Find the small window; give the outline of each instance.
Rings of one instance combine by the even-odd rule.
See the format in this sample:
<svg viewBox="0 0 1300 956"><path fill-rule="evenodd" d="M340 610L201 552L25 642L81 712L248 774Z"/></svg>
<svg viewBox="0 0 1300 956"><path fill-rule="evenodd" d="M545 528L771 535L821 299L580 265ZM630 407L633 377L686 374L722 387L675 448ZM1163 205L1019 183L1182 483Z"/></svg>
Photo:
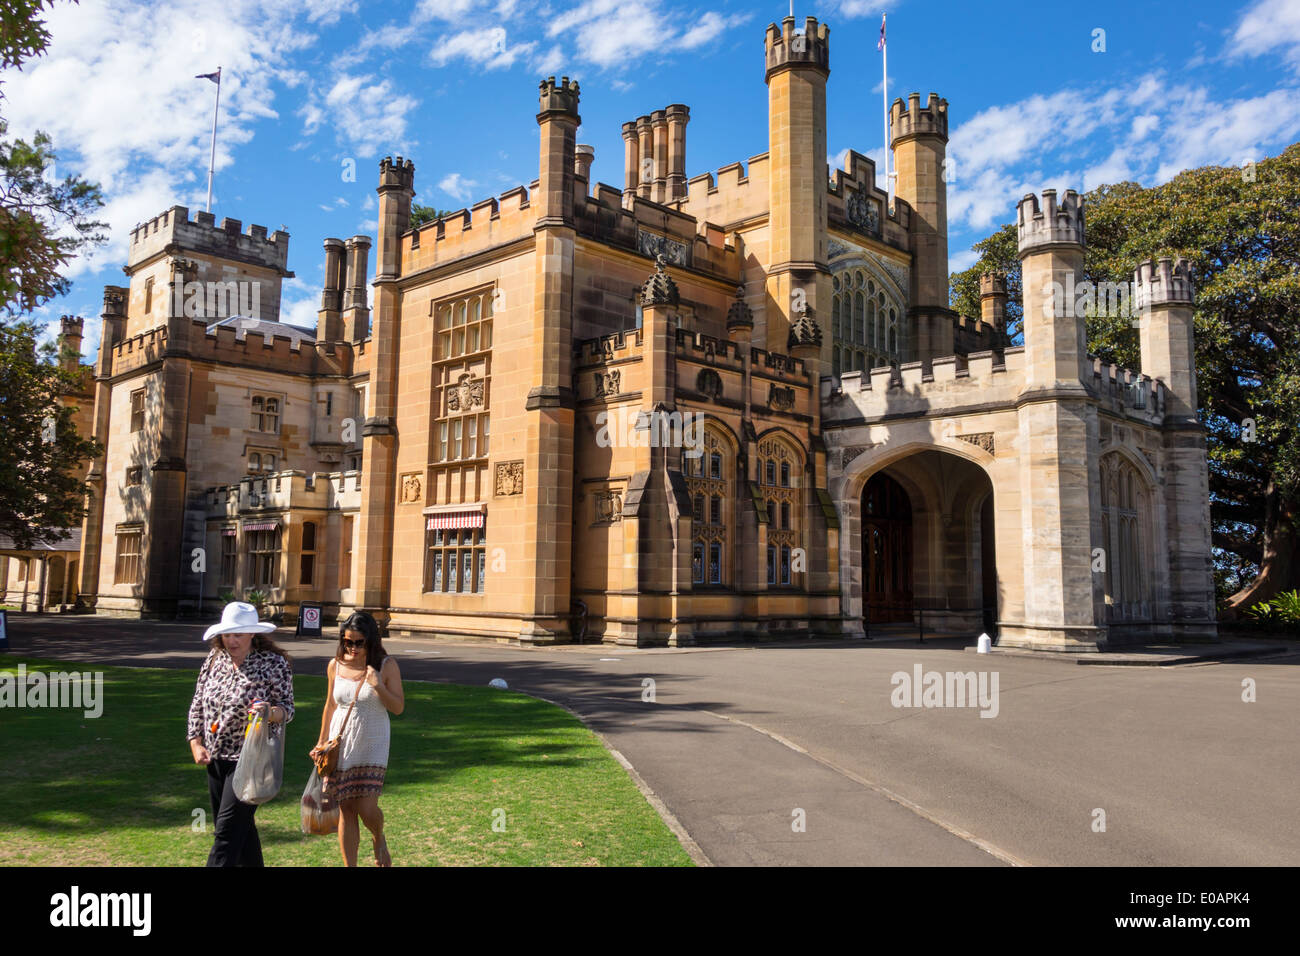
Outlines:
<svg viewBox="0 0 1300 956"><path fill-rule="evenodd" d="M722 579L721 574L721 547L720 543L715 542L710 544L709 551L709 583L714 584L720 584Z"/></svg>
<svg viewBox="0 0 1300 956"><path fill-rule="evenodd" d="M781 579L780 584L787 585L791 584L790 569L790 548L783 546L780 550L780 557L781 563L780 567L781 575Z"/></svg>
<svg viewBox="0 0 1300 956"><path fill-rule="evenodd" d="M715 452L710 455L710 478L719 479L722 477L722 464L721 455Z"/></svg>
<svg viewBox="0 0 1300 956"><path fill-rule="evenodd" d="M118 531L116 541L116 555L114 584L136 584L140 582L140 567L143 534L142 530Z"/></svg>
<svg viewBox="0 0 1300 956"><path fill-rule="evenodd" d="M145 389L139 389L131 392L131 433L137 432L143 429L145 408Z"/></svg>
<svg viewBox="0 0 1300 956"><path fill-rule="evenodd" d="M693 545L692 554L692 581L696 584L701 584L705 582L704 557L705 548L703 542L697 542Z"/></svg>
<svg viewBox="0 0 1300 956"><path fill-rule="evenodd" d="M302 529L302 544L300 560L300 576L299 585L304 586L311 586L314 582L314 573L316 542L316 531L317 527L315 522L304 522Z"/></svg>
<svg viewBox="0 0 1300 956"><path fill-rule="evenodd" d="M766 484L771 485L776 485L776 480L775 461L769 459L766 463Z"/></svg>
<svg viewBox="0 0 1300 956"><path fill-rule="evenodd" d="M221 541L221 583L232 586L236 584L237 558L237 533L235 529L223 529Z"/></svg>
<svg viewBox="0 0 1300 956"><path fill-rule="evenodd" d="M790 529L790 506L788 502L781 502L781 527L784 529Z"/></svg>
<svg viewBox="0 0 1300 956"><path fill-rule="evenodd" d="M781 462L781 487L790 487L790 479L791 475L789 462Z"/></svg>
<svg viewBox="0 0 1300 956"><path fill-rule="evenodd" d="M255 473L261 470L261 454L259 453L255 452L250 454L249 458L248 469L249 473Z"/></svg>
<svg viewBox="0 0 1300 956"><path fill-rule="evenodd" d="M713 525L722 525L722 501L720 497L715 495L711 497L710 510L710 523Z"/></svg>
<svg viewBox="0 0 1300 956"><path fill-rule="evenodd" d="M776 502L772 500L767 501L767 513L769 526L774 529L777 527L776 522Z"/></svg>
<svg viewBox="0 0 1300 956"><path fill-rule="evenodd" d="M777 580L776 575L776 550L775 546L769 545L767 549L767 583L770 585L775 585Z"/></svg>
<svg viewBox="0 0 1300 956"><path fill-rule="evenodd" d="M339 585L340 589L350 588L350 579L353 547L352 543L354 528L354 516L348 515L343 518L342 525L342 551L339 572Z"/></svg>
<svg viewBox="0 0 1300 956"><path fill-rule="evenodd" d="M693 517L695 521L703 523L704 519L704 495L698 494L693 497Z"/></svg>

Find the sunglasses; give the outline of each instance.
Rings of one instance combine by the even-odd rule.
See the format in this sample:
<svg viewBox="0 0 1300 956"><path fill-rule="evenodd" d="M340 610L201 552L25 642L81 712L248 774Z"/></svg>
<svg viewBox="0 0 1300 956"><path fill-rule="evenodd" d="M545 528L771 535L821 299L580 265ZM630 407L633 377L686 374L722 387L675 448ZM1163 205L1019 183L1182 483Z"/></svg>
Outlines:
<svg viewBox="0 0 1300 956"><path fill-rule="evenodd" d="M344 647L354 650L356 650L364 648L367 642L364 638L358 640L342 639L341 642Z"/></svg>

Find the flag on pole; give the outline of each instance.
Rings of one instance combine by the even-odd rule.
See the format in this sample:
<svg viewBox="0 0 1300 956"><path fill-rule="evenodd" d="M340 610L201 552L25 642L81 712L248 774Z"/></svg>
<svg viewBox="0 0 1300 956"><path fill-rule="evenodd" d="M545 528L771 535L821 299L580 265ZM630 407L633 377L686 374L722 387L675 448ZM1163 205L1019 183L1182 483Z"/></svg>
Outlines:
<svg viewBox="0 0 1300 956"><path fill-rule="evenodd" d="M885 50L886 40L886 32L885 15L882 14L882 20L877 49L881 51Z"/></svg>
<svg viewBox="0 0 1300 956"><path fill-rule="evenodd" d="M212 73L196 75L195 78L199 78L208 79L215 83L219 84L220 80L221 69L219 67L218 70Z"/></svg>

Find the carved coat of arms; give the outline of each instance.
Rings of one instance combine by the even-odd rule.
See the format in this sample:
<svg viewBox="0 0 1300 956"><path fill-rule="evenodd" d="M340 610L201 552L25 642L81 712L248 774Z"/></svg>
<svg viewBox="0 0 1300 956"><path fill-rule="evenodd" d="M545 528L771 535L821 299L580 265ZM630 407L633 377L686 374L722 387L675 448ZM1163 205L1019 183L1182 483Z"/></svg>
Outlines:
<svg viewBox="0 0 1300 956"><path fill-rule="evenodd" d="M465 374L459 377L457 384L449 386L447 399L449 411L462 411L482 407L484 398L484 381L476 380L469 374Z"/></svg>

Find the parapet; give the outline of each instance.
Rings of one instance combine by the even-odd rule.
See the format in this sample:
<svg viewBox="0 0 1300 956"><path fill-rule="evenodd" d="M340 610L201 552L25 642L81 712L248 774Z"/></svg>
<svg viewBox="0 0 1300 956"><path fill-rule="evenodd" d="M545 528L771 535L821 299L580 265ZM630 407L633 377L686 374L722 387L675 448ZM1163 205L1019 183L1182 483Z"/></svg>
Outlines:
<svg viewBox="0 0 1300 956"><path fill-rule="evenodd" d="M997 296L1007 296L1006 273L999 271L992 271L980 274L980 297Z"/></svg>
<svg viewBox="0 0 1300 956"><path fill-rule="evenodd" d="M809 68L819 71L825 75L829 75L829 27L825 24L819 24L815 17L806 17L804 32L796 34L794 17L784 18L779 29L775 23L769 24L765 37L766 67L766 79L770 81L771 77L781 70L795 68Z"/></svg>
<svg viewBox="0 0 1300 956"><path fill-rule="evenodd" d="M413 161L409 159L403 160L402 156L398 155L395 160L391 157L384 157L380 162L380 179L379 190L394 188L413 191L414 169Z"/></svg>
<svg viewBox="0 0 1300 956"><path fill-rule="evenodd" d="M931 136L940 138L946 142L948 138L948 102L933 92L929 93L926 106L921 106L919 92L909 94L906 108L901 97L895 100L889 113L891 148L918 136Z"/></svg>
<svg viewBox="0 0 1300 956"><path fill-rule="evenodd" d="M268 236L266 226L252 224L243 232L241 221L227 217L217 226L211 213L198 212L191 221L188 207L178 205L131 230L127 270L172 246L187 253L204 254L267 268L287 277L291 275L287 270L289 234L281 229Z"/></svg>
<svg viewBox="0 0 1300 956"><path fill-rule="evenodd" d="M1136 307L1140 312L1156 306L1173 304L1190 306L1194 300L1189 265L1184 258L1163 257L1157 260L1140 263L1134 275Z"/></svg>
<svg viewBox="0 0 1300 956"><path fill-rule="evenodd" d="M550 114L562 114L571 116L580 121L578 111L580 92L579 84L576 80L572 81L565 75L557 85L555 76L550 76L539 84L539 112L537 118L539 123Z"/></svg>
<svg viewBox="0 0 1300 956"><path fill-rule="evenodd" d="M1085 241L1084 218L1084 201L1074 189L1067 190L1059 208L1055 189L1048 189L1043 191L1041 208L1038 198L1032 193L1025 196L1018 205L1018 247L1021 258L1036 249L1060 245L1073 245L1082 247Z"/></svg>

